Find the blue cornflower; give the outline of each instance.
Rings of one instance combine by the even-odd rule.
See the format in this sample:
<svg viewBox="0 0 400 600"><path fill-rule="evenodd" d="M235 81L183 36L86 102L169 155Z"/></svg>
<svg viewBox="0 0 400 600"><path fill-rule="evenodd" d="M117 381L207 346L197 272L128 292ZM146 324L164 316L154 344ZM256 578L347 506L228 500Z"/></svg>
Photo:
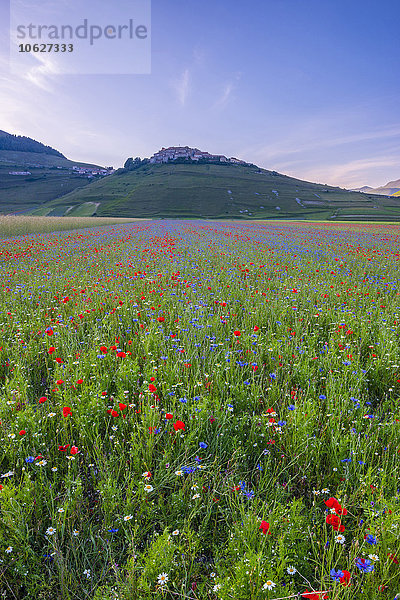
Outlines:
<svg viewBox="0 0 400 600"><path fill-rule="evenodd" d="M295 405L292 404L288 406L288 410L293 411L296 409Z"/></svg>
<svg viewBox="0 0 400 600"><path fill-rule="evenodd" d="M330 574L333 580L336 581L340 581L344 574L342 570L335 571L335 569L331 569L330 572Z"/></svg>
<svg viewBox="0 0 400 600"><path fill-rule="evenodd" d="M371 562L371 560L362 558L358 558L355 563L361 572L368 573L373 571L374 570L374 566Z"/></svg>
<svg viewBox="0 0 400 600"><path fill-rule="evenodd" d="M272 380L276 380L276 374L273 372L269 374L269 376Z"/></svg>
<svg viewBox="0 0 400 600"><path fill-rule="evenodd" d="M368 544L372 545L376 545L377 543L377 538L371 534L368 534L365 539Z"/></svg>
<svg viewBox="0 0 400 600"><path fill-rule="evenodd" d="M281 426L282 426L286 425L286 421L280 421L282 420L278 421L278 425Z"/></svg>
<svg viewBox="0 0 400 600"><path fill-rule="evenodd" d="M205 449L208 447L208 444L204 442L200 442L199 445L200 448Z"/></svg>
<svg viewBox="0 0 400 600"><path fill-rule="evenodd" d="M322 394L319 396L320 401L321 400L325 400L326 398L326 396Z"/></svg>
<svg viewBox="0 0 400 600"><path fill-rule="evenodd" d="M28 463L33 463L35 459L34 458L33 456L29 456L25 458L25 462Z"/></svg>
<svg viewBox="0 0 400 600"><path fill-rule="evenodd" d="M108 532L113 533L114 533L118 532L118 528L112 528L108 530Z"/></svg>
<svg viewBox="0 0 400 600"><path fill-rule="evenodd" d="M179 398L179 401L182 403L187 403L188 401L186 397L182 397L184 398Z"/></svg>

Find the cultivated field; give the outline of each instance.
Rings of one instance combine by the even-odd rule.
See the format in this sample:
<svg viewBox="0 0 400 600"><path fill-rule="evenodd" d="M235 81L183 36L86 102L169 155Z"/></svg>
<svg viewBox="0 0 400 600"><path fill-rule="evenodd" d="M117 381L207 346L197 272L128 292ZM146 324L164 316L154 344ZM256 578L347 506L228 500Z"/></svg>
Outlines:
<svg viewBox="0 0 400 600"><path fill-rule="evenodd" d="M400 309L399 288L400 226L378 224L142 222L60 233L50 233L0 240L1 283L0 398L0 597L7 599L149 600L153 598L204 600L299 598L337 600L359 598L392 600L400 588L398 479L399 475Z"/></svg>
<svg viewBox="0 0 400 600"><path fill-rule="evenodd" d="M21 236L39 233L48 233L56 231L68 231L78 229L102 226L103 225L129 223L138 219L113 218L79 217L58 217L26 216L0 215L0 237L9 237Z"/></svg>

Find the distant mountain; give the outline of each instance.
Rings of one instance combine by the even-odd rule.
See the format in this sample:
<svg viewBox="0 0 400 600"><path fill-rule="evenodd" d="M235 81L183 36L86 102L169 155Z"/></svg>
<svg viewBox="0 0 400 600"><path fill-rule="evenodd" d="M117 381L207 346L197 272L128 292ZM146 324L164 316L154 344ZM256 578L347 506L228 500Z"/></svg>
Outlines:
<svg viewBox="0 0 400 600"><path fill-rule="evenodd" d="M361 192L365 193L369 192L374 188L372 188L368 186L364 186L360 188L355 188L350 190L350 191L357 192Z"/></svg>
<svg viewBox="0 0 400 600"><path fill-rule="evenodd" d="M366 186L362 187L351 190L352 191L356 191L373 194L392 196L398 193L396 192L400 192L400 179L388 182L386 185L375 188L370 188L372 187Z"/></svg>
<svg viewBox="0 0 400 600"><path fill-rule="evenodd" d="M0 150L7 151L29 152L43 154L65 158L63 154L49 146L47 146L39 142L28 137L12 135L4 131L0 130Z"/></svg>

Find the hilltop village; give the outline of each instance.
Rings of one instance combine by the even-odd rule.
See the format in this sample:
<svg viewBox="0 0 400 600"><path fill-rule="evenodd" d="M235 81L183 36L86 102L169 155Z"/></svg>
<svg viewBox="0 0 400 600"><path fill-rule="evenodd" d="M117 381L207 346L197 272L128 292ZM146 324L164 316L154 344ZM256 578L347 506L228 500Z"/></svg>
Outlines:
<svg viewBox="0 0 400 600"><path fill-rule="evenodd" d="M171 161L182 160L188 160L204 162L216 162L236 164L247 165L247 163L234 157L228 158L223 155L214 155L207 152L204 152L196 148L191 148L187 146L172 147L164 148L154 154L150 159L150 163L156 164L159 163L167 163Z"/></svg>

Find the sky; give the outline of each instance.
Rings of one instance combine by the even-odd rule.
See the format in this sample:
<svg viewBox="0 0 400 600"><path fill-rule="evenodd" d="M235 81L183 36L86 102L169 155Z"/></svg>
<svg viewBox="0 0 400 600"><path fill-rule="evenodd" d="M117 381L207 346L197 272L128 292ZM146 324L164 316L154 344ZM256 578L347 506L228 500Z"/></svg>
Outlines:
<svg viewBox="0 0 400 600"><path fill-rule="evenodd" d="M54 68L51 56L29 57L30 65L9 70L9 0L0 0L0 129L15 134L29 136L55 148L73 160L118 167L130 156L149 157L163 146L186 145L210 152L233 156L297 178L350 188L366 185L375 187L400 177L400 3L396 0L256 0L248 3L231 0L151 0L151 66L146 73L120 74L66 74ZM131 16L132 1L86 0L78 17L96 20L113 6L115 22L122 22ZM60 19L67 18L77 4L77 0L46 0L58 11ZM116 72L130 62L126 43L113 63ZM97 69L107 63L104 47L99 44L92 57ZM41 0L23 0L27 22Z"/></svg>

